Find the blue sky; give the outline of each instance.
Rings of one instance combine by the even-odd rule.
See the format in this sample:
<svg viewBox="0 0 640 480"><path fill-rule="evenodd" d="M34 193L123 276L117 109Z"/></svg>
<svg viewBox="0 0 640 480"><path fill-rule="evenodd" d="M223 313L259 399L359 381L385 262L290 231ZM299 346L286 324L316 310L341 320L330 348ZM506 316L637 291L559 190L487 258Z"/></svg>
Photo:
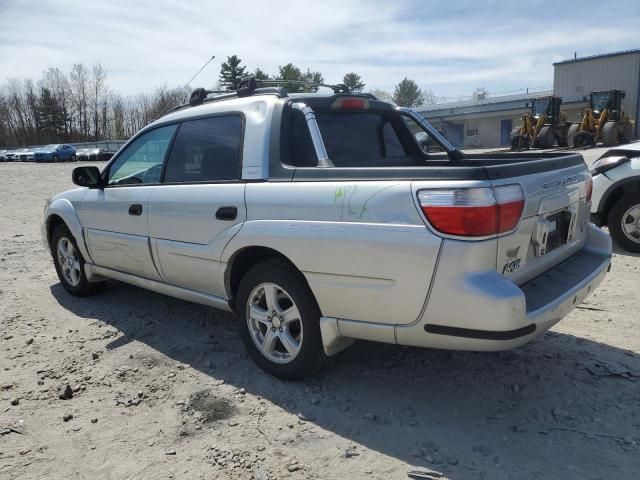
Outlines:
<svg viewBox="0 0 640 480"><path fill-rule="evenodd" d="M581 56L640 47L640 0L618 0L612 9L606 2L572 1L460 1L436 2L413 0L323 0L319 2L297 1L138 0L119 1L58 0L54 1L0 0L0 83L9 78L39 77L43 69L53 65L68 70L74 62L99 63L108 71L110 88L125 93L137 93L160 85L175 86L184 84L212 54L217 56L191 86L211 86L216 82L222 58L237 53L251 70L257 67L274 74L278 66L290 62L322 72L328 82L339 82L346 71L359 72L369 88L390 89L405 76L415 79L421 86L441 96L454 97L469 95L475 87L484 86L493 94L552 87L553 78L552 62L573 57L574 50Z"/></svg>

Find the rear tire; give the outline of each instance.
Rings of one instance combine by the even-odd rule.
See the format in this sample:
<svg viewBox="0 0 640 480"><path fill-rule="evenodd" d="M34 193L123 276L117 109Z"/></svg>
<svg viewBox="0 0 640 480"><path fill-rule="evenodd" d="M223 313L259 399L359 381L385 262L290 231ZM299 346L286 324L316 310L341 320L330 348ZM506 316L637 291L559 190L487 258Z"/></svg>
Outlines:
<svg viewBox="0 0 640 480"><path fill-rule="evenodd" d="M574 139L574 147L579 148L591 147L595 145L595 138L593 134L589 132L582 131L582 132L577 133Z"/></svg>
<svg viewBox="0 0 640 480"><path fill-rule="evenodd" d="M246 273L240 282L235 303L235 312L242 340L248 352L261 369L274 376L286 380L298 380L309 374L326 358L323 349L319 323L321 314L317 303L302 274L283 261L272 259L257 264Z"/></svg>
<svg viewBox="0 0 640 480"><path fill-rule="evenodd" d="M613 146L618 144L618 130L615 122L607 122L604 126L602 132L602 136L603 146L608 147Z"/></svg>
<svg viewBox="0 0 640 480"><path fill-rule="evenodd" d="M640 253L640 193L625 195L616 202L609 213L607 221L610 233L614 240L625 250L636 253Z"/></svg>
<svg viewBox="0 0 640 480"><path fill-rule="evenodd" d="M536 139L536 146L541 149L547 149L552 148L555 140L555 134L553 128L549 125L544 125L540 130Z"/></svg>
<svg viewBox="0 0 640 480"><path fill-rule="evenodd" d="M75 239L69 230L66 225L59 225L53 232L51 243L51 247L53 259L56 271L63 287L71 294L75 296L86 296L95 292L101 284L89 282L85 273L85 261L78 247Z"/></svg>

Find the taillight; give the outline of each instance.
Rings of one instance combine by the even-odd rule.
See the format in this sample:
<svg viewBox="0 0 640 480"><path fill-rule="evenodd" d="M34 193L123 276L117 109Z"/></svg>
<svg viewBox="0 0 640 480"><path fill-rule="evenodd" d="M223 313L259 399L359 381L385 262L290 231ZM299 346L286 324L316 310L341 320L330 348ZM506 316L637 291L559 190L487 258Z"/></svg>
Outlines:
<svg viewBox="0 0 640 480"><path fill-rule="evenodd" d="M593 180L590 174L587 178L586 187L586 202L590 202L592 197L593 189Z"/></svg>
<svg viewBox="0 0 640 480"><path fill-rule="evenodd" d="M485 187L469 188L423 190L418 191L418 198L422 209L430 224L437 230L443 233L452 235L474 237L481 237L494 235L510 231L516 227L521 217L524 205L524 196L520 185L509 185L493 188Z"/></svg>
<svg viewBox="0 0 640 480"><path fill-rule="evenodd" d="M370 106L369 99L362 97L338 97L332 104L331 108L335 109L354 110L361 110L368 109Z"/></svg>

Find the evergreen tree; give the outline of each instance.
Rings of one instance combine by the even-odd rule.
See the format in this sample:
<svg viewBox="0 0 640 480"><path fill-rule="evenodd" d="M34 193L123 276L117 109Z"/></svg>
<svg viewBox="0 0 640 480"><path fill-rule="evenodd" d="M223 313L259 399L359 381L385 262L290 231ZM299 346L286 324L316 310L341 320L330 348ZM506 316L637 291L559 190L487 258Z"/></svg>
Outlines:
<svg viewBox="0 0 640 480"><path fill-rule="evenodd" d="M48 88L42 88L40 97L38 100L36 110L36 123L40 131L39 137L44 141L53 143L57 141L64 131L66 119L62 108L52 93Z"/></svg>
<svg viewBox="0 0 640 480"><path fill-rule="evenodd" d="M394 101L397 105L412 108L424 104L424 94L415 81L405 77L395 88L393 98Z"/></svg>
<svg viewBox="0 0 640 480"><path fill-rule="evenodd" d="M291 63L282 66L279 67L279 77L277 78L284 80L299 81L303 80L303 75L301 69ZM289 84L282 84L281 87L288 92L293 93L305 91L301 85Z"/></svg>
<svg viewBox="0 0 640 480"><path fill-rule="evenodd" d="M269 80L270 78L270 76L265 72L259 68L256 68L254 75L257 81L258 80Z"/></svg>
<svg viewBox="0 0 640 480"><path fill-rule="evenodd" d="M241 59L235 55L231 55L221 66L219 81L220 85L227 88L229 90L237 90L241 80L246 74L246 67L241 65Z"/></svg>
<svg viewBox="0 0 640 480"><path fill-rule="evenodd" d="M343 83L349 88L351 92L358 93L362 92L366 85L358 74L354 72L346 74L343 79Z"/></svg>

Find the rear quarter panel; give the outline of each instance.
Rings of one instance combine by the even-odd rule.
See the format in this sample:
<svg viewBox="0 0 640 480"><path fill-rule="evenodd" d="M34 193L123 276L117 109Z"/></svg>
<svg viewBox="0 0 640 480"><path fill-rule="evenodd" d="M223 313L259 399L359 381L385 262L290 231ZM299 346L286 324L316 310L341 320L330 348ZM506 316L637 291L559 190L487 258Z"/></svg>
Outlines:
<svg viewBox="0 0 640 480"><path fill-rule="evenodd" d="M411 181L372 181L366 182L322 182L262 183L248 184L246 189L247 221L226 248L222 259L224 263L236 252L249 246L265 246L280 252L293 262L304 274L318 302L323 315L337 318L387 324L408 324L420 317L442 240L427 229L412 199Z"/></svg>

